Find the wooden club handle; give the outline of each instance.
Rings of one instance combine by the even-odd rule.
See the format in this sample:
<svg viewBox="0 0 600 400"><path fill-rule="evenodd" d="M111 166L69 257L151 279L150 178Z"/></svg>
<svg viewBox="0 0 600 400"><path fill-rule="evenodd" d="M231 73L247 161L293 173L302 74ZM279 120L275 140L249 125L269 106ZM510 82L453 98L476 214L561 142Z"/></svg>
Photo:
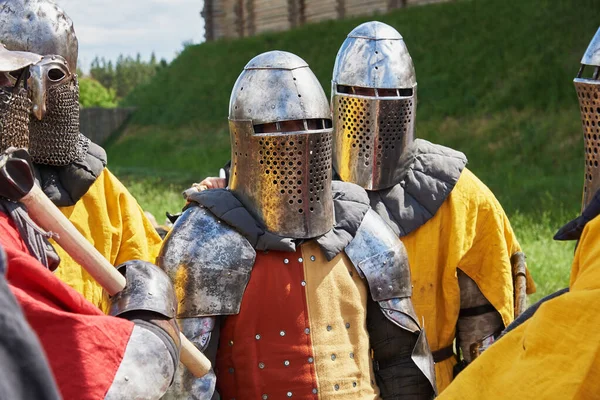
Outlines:
<svg viewBox="0 0 600 400"><path fill-rule="evenodd" d="M30 216L42 229L56 233L59 236L55 239L62 248L83 268L112 296L122 290L126 284L126 280L74 226L50 200L37 185L33 185L32 190L19 200L27 207ZM211 368L211 364L201 351L180 332L181 346L181 361L195 377L203 377Z"/></svg>

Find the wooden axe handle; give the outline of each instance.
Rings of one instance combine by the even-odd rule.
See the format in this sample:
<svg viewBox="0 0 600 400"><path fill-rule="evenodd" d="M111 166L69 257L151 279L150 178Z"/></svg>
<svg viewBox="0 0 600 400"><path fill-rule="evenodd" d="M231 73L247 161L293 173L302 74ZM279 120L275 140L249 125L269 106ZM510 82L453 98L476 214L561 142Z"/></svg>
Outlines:
<svg viewBox="0 0 600 400"><path fill-rule="evenodd" d="M55 233L59 236L55 239L62 248L104 288L110 295L114 295L123 289L126 284L126 279L99 252L73 225L51 201L37 185L33 185L32 190L19 200L27 207L30 216L41 228ZM180 332L181 346L181 361L195 377L203 377L211 368L211 364L201 351L194 346L184 335Z"/></svg>

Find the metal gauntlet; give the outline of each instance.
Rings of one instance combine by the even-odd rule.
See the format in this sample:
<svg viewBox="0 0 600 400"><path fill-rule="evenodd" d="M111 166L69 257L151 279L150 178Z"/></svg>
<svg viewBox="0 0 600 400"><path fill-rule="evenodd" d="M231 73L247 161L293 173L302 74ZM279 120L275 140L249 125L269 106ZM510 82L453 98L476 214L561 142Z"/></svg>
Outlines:
<svg viewBox="0 0 600 400"><path fill-rule="evenodd" d="M124 393L131 397L160 398L171 384L179 361L180 348L179 329L175 319L177 303L173 285L166 274L153 264L138 260L133 260L116 267L126 278L126 285L124 289L109 299L110 307L109 314L133 321L135 325L121 364L106 398L123 398Z"/></svg>

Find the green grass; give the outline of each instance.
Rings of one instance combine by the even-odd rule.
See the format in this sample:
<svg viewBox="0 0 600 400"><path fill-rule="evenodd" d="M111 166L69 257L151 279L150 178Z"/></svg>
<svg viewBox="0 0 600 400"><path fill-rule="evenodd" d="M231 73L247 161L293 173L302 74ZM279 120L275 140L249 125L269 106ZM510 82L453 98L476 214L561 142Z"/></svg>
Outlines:
<svg viewBox="0 0 600 400"><path fill-rule="evenodd" d="M577 99L572 81L579 67L579 60L597 28L600 2L584 0L576 7L569 1L488 0L484 1L458 1L395 11L386 15L320 23L283 33L272 33L239 40L226 40L189 47L147 85L137 88L124 102L138 107L127 130L108 144L109 166L127 183L142 205L162 221L165 210L176 211L182 206L180 191L192 182L216 173L219 167L229 159L229 141L226 121L230 91L243 66L260 52L276 49L291 51L306 59L328 93L335 54L348 32L360 22L377 19L392 25L402 33L415 63L418 83L417 136L461 150L467 154L470 168L493 190L507 212L528 258L528 262L538 284L539 293L533 300L567 284L574 244L553 242L551 237L561 224L576 216L580 205L583 168L583 155Z"/></svg>

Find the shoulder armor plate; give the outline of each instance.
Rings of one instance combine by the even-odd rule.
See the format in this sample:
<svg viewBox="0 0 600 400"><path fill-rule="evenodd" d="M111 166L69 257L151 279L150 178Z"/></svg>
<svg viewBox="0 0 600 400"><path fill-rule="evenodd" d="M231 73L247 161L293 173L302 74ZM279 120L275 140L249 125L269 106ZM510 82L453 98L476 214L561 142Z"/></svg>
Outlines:
<svg viewBox="0 0 600 400"><path fill-rule="evenodd" d="M166 237L157 260L157 265L166 272L174 283L179 303L177 318L186 318L213 315L228 315L237 314L255 261L256 251L244 237L232 228L219 220L207 209L200 207L191 207L178 218L172 229Z"/></svg>
<svg viewBox="0 0 600 400"><path fill-rule="evenodd" d="M376 212L370 209L366 214L353 240L345 248L346 254L362 276L367 280L373 300L380 301L401 297L410 297L412 292L408 259L404 246L396 234L390 229Z"/></svg>
<svg viewBox="0 0 600 400"><path fill-rule="evenodd" d="M110 307L109 315L116 316L132 311L146 310L158 313L168 318L174 318L176 313L177 304L172 283L164 272L151 263L139 260L132 260L118 266L118 271L126 277L126 287L109 299Z"/></svg>

